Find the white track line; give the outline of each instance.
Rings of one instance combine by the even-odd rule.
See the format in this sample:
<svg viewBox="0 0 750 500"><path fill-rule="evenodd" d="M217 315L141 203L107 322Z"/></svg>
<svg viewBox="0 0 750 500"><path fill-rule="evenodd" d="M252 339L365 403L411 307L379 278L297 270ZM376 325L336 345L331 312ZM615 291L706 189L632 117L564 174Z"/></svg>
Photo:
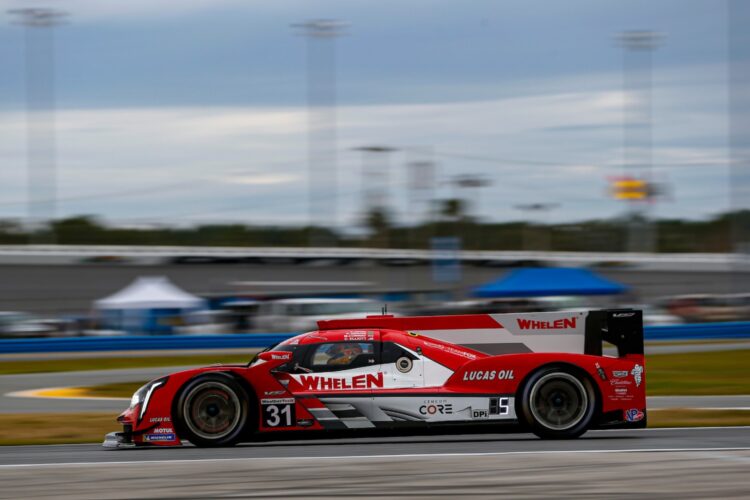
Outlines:
<svg viewBox="0 0 750 500"><path fill-rule="evenodd" d="M501 456L551 454L561 455L566 454L640 453L698 452L745 451L750 451L750 447L715 447L711 448L644 448L593 450L554 450L464 453L410 454L353 455L339 456L276 457L251 457L219 458L164 460L118 461L77 462L63 463L1 464L0 469L35 467L49 467L53 468L77 466L130 465L170 464L249 461L290 460L306 461L311 460L393 459L416 458L442 458L465 457Z"/></svg>

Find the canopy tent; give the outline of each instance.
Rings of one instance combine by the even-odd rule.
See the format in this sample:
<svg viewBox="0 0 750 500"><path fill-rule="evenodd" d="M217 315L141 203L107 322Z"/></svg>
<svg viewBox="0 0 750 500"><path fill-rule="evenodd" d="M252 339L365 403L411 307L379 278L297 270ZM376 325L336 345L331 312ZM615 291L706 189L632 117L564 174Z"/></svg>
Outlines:
<svg viewBox="0 0 750 500"><path fill-rule="evenodd" d="M566 296L610 295L626 292L628 287L599 276L588 269L572 268L525 268L515 270L497 280L483 285L473 289L472 294L477 297L523 297Z"/></svg>
<svg viewBox="0 0 750 500"><path fill-rule="evenodd" d="M204 300L186 292L176 286L165 277L140 277L123 289L109 296L94 302L97 309L195 309L204 307Z"/></svg>
<svg viewBox="0 0 750 500"><path fill-rule="evenodd" d="M184 291L173 284L165 277L140 277L123 289L94 303L95 307L100 311L103 325L107 328L126 332L132 334L148 333L153 334L167 334L174 333L176 327L184 325L187 313L205 308L205 300Z"/></svg>

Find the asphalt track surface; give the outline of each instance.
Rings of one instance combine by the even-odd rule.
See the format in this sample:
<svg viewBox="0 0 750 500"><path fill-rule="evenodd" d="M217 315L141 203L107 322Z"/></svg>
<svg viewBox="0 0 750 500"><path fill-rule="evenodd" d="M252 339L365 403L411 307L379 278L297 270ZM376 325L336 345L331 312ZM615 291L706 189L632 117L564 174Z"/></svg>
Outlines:
<svg viewBox="0 0 750 500"><path fill-rule="evenodd" d="M723 428L659 429L589 432L582 439L567 441L543 441L527 434L480 434L397 436L254 443L226 449L201 449L197 448L105 450L96 445L25 446L0 448L0 498L351 498L445 497L578 498L747 498L750 494L750 427Z"/></svg>

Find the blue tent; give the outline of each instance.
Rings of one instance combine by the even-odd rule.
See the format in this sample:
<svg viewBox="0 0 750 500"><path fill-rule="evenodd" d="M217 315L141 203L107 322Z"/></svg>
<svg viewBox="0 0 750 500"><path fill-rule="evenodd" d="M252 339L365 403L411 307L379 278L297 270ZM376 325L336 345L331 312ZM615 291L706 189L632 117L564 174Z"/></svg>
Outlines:
<svg viewBox="0 0 750 500"><path fill-rule="evenodd" d="M572 295L576 296L599 295L611 295L625 292L627 287L599 276L588 269L572 268L526 268L514 270L498 280L483 285L474 289L471 293L477 297L531 297Z"/></svg>

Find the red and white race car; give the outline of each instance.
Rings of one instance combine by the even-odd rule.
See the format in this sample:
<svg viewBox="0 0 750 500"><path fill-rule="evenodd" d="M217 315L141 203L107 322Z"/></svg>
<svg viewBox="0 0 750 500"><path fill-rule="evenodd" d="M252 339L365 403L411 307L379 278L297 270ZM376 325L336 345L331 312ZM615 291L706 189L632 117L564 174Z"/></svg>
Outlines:
<svg viewBox="0 0 750 500"><path fill-rule="evenodd" d="M320 321L319 330L295 336L261 353L247 365L212 366L175 373L148 383L134 394L130 407L117 418L125 429L106 436L104 446L142 445L175 446L187 441L198 446L227 446L273 433L292 431L357 430L384 427L516 423L543 438L576 438L591 428L646 427L646 407L642 320L640 310L602 310L598 311L422 317L373 316L363 319ZM615 345L616 355L602 355L603 342Z"/></svg>

